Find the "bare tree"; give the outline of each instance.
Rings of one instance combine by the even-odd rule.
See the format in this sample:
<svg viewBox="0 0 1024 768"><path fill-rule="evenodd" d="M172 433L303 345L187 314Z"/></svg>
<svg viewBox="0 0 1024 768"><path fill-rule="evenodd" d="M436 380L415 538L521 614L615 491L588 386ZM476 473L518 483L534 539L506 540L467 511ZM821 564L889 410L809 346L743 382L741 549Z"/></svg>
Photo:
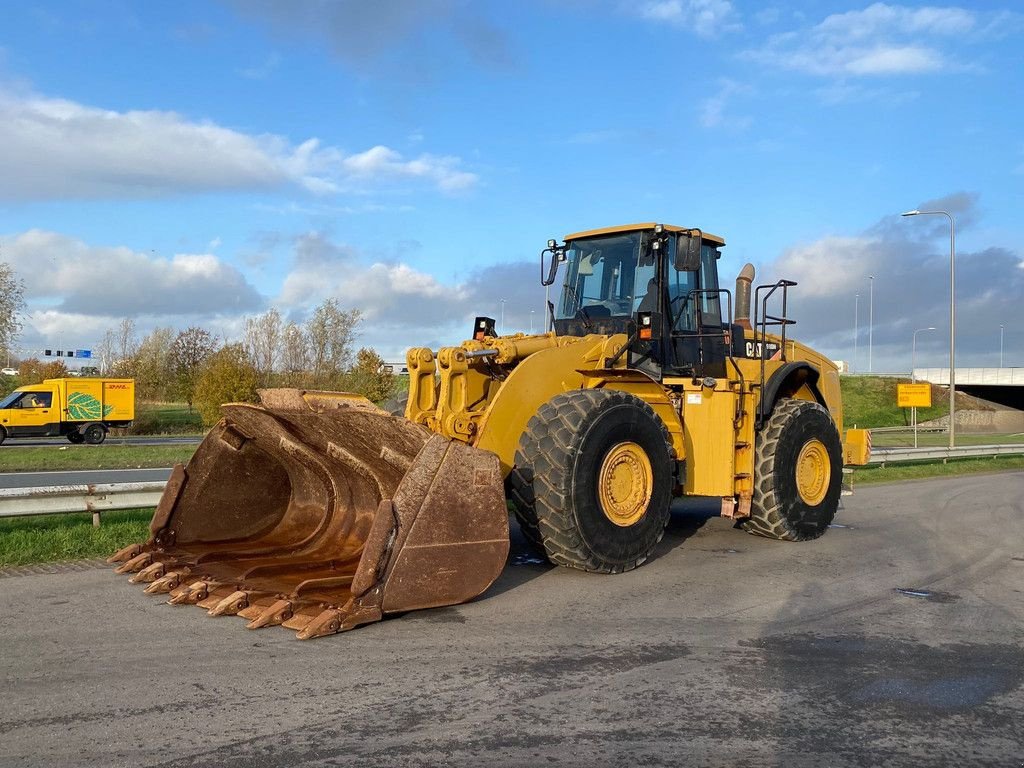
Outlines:
<svg viewBox="0 0 1024 768"><path fill-rule="evenodd" d="M281 357L281 367L285 373L297 373L306 370L307 360L305 338L301 327L294 322L289 321L285 326L282 334Z"/></svg>
<svg viewBox="0 0 1024 768"><path fill-rule="evenodd" d="M327 386L336 381L341 374L351 365L353 343L357 326L362 316L358 309L344 310L340 308L336 299L327 299L315 309L313 315L307 323L306 334L307 347L314 386Z"/></svg>
<svg viewBox="0 0 1024 768"><path fill-rule="evenodd" d="M204 364L217 349L216 339L207 331L198 327L190 327L178 334L172 346L172 362L175 373L176 392L177 396L184 398L191 412L193 405L197 383Z"/></svg>
<svg viewBox="0 0 1024 768"><path fill-rule="evenodd" d="M12 268L6 263L0 261L0 351L9 354L12 346L21 331L22 325L20 316L25 307L23 281L17 278Z"/></svg>
<svg viewBox="0 0 1024 768"><path fill-rule="evenodd" d="M272 308L263 314L246 320L245 347L254 367L257 371L260 379L260 383L264 385L268 383L280 356L283 334L283 322L280 314L277 309Z"/></svg>
<svg viewBox="0 0 1024 768"><path fill-rule="evenodd" d="M101 373L105 375L110 371L115 360L117 341L114 329L108 329L100 342L96 351L96 355L99 359Z"/></svg>
<svg viewBox="0 0 1024 768"><path fill-rule="evenodd" d="M119 361L128 361L133 359L138 349L138 342L135 323L131 318L123 318L114 333L115 351L119 356Z"/></svg>

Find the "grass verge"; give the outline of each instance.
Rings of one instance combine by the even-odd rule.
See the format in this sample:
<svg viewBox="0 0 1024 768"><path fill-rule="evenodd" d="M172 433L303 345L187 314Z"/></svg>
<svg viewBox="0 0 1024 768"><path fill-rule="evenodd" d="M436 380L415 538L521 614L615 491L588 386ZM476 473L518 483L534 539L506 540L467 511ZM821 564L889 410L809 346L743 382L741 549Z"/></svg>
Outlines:
<svg viewBox="0 0 1024 768"><path fill-rule="evenodd" d="M1024 456L1000 456L992 458L971 458L952 460L945 464L939 462L890 464L884 467L876 466L859 467L854 470L853 481L854 489L861 485L893 482L991 472L1024 470Z"/></svg>
<svg viewBox="0 0 1024 768"><path fill-rule="evenodd" d="M0 567L89 558L106 557L125 545L148 538L148 525L153 513L153 509L114 511L103 513L100 527L93 527L90 513L10 518L0 520Z"/></svg>
<svg viewBox="0 0 1024 768"><path fill-rule="evenodd" d="M198 446L194 445L123 446L115 445L93 446L82 445L57 448L44 446L34 447L7 446L0 450L0 472L108 469L154 468L172 466L176 463L188 461Z"/></svg>

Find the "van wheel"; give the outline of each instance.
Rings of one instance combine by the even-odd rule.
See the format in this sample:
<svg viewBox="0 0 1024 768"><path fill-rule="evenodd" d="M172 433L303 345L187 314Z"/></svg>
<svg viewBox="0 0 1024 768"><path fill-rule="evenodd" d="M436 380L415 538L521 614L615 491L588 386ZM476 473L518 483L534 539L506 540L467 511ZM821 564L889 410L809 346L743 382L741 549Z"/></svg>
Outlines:
<svg viewBox="0 0 1024 768"><path fill-rule="evenodd" d="M106 432L102 426L98 424L90 424L84 431L84 439L86 443L96 445L103 443L106 436Z"/></svg>
<svg viewBox="0 0 1024 768"><path fill-rule="evenodd" d="M76 431L68 434L67 439L73 444L81 444L84 442L85 438L81 432Z"/></svg>

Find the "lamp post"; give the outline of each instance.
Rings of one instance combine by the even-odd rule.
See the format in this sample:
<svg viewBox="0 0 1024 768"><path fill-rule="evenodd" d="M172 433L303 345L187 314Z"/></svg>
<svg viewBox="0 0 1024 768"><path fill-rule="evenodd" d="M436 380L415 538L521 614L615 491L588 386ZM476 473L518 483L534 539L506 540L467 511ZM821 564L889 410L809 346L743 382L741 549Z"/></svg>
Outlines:
<svg viewBox="0 0 1024 768"><path fill-rule="evenodd" d="M500 326L499 335L504 335L505 327L504 329L505 306L506 300L502 298L500 301L501 305L500 322Z"/></svg>
<svg viewBox="0 0 1024 768"><path fill-rule="evenodd" d="M535 310L530 310L530 334L533 335L534 333L534 320Z"/></svg>
<svg viewBox="0 0 1024 768"><path fill-rule="evenodd" d="M869 373L873 372L873 285L874 277L873 275L869 275L869 316Z"/></svg>
<svg viewBox="0 0 1024 768"><path fill-rule="evenodd" d="M919 332L926 331L935 331L936 327L929 327L921 329L917 329L913 332L912 347L912 366L911 375L912 383L916 382L916 378L915 374L916 368L916 337ZM915 405L912 409L912 420L914 431L914 447L918 448L918 435L917 408Z"/></svg>
<svg viewBox="0 0 1024 768"><path fill-rule="evenodd" d="M1004 325L1000 323L1000 361L999 366L1001 370L1003 367L1003 347Z"/></svg>
<svg viewBox="0 0 1024 768"><path fill-rule="evenodd" d="M940 210L928 211L913 210L900 214L905 217L921 215L944 215L949 219L950 225L950 341L949 364L949 446L952 450L955 446L955 309L955 222L953 217L949 212Z"/></svg>
<svg viewBox="0 0 1024 768"><path fill-rule="evenodd" d="M858 356L859 322L859 292L855 296L855 311L854 334L854 369L857 370Z"/></svg>

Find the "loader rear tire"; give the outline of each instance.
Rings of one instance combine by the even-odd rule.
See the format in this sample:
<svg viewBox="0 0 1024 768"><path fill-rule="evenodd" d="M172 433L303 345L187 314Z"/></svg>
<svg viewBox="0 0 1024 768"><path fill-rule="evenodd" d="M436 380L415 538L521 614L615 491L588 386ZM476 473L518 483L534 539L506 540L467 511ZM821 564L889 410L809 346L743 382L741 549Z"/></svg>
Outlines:
<svg viewBox="0 0 1024 768"><path fill-rule="evenodd" d="M790 541L803 541L817 538L827 530L835 515L841 492L842 466L842 448L838 432L829 412L820 404L802 400L786 399L779 402L756 440L754 489L750 517L742 523L743 529L754 535Z"/></svg>
<svg viewBox="0 0 1024 768"><path fill-rule="evenodd" d="M554 563L591 572L616 573L630 570L644 563L663 536L670 514L673 465L667 428L649 405L629 393L609 390L576 390L555 396L531 419L521 442L510 483L516 513L528 539L534 529L550 560Z"/></svg>

